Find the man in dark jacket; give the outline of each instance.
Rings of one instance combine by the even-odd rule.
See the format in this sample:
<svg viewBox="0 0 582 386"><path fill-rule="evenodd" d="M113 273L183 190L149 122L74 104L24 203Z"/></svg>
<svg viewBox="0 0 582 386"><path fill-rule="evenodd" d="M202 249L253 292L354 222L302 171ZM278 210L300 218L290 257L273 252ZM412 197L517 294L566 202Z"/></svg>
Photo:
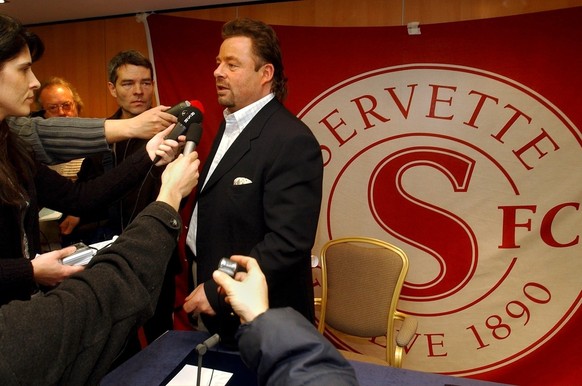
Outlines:
<svg viewBox="0 0 582 386"><path fill-rule="evenodd" d="M150 108L152 104L154 92L153 68L151 62L139 52L132 50L120 52L111 59L108 65L108 89L119 105L119 109L108 119L129 119L137 116ZM159 190L161 173L162 169L149 174L140 186L135 189L122 199L113 203L107 207L94 211L92 215L83 217L81 221L77 217L68 216L62 223L70 223L69 227L70 231L78 225L85 230L78 231L77 237L87 244L108 240L122 231L141 210L154 200ZM126 140L115 143L111 152L99 154L85 159L78 174L78 181L88 181L119 165L127 157L144 147L146 140L137 138L131 138Z"/></svg>
<svg viewBox="0 0 582 386"><path fill-rule="evenodd" d="M108 63L108 89L120 107L110 119L132 119L152 107L154 94L153 65L141 52L132 50L118 52ZM108 240L122 232L141 210L156 198L161 184L160 176L163 169L159 168L150 172L138 186L121 199L104 208L94 211L92 215L82 219L85 236L82 240L87 244ZM178 260L175 258L170 261L156 311L152 317L143 327L146 343L150 343L166 331L173 329L173 317L175 297L175 276L181 268ZM91 180L116 167L127 158L144 147L147 140L136 138L132 138L115 143L111 152L86 158L78 174L78 181ZM120 358L119 363L138 352L142 348L136 332L130 338L124 355ZM91 236L86 235L87 230Z"/></svg>

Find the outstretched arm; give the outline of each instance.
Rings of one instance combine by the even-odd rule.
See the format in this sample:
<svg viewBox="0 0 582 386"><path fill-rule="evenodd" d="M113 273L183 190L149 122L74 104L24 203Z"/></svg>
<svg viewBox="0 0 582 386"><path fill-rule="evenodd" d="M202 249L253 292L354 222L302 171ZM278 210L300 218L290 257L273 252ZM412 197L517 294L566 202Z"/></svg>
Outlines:
<svg viewBox="0 0 582 386"><path fill-rule="evenodd" d="M109 144L131 138L139 138L148 139L177 121L176 117L163 111L169 106L157 106L131 119L107 120L99 118L89 118L61 117L45 119L41 117L10 117L6 119L11 130L27 141L32 148L38 161L47 164L57 164L94 154L102 153L109 150Z"/></svg>
<svg viewBox="0 0 582 386"><path fill-rule="evenodd" d="M104 126L106 139L108 143L112 143L117 142L131 138L138 138L147 139L151 138L157 133L163 130L173 123L178 122L175 116L165 112L169 107L161 105L150 109L131 119L106 120Z"/></svg>
<svg viewBox="0 0 582 386"><path fill-rule="evenodd" d="M181 229L181 221L177 210L179 203L178 196L186 196L197 183L199 162L195 152L185 156L181 156L164 170L162 189L157 201L149 205L128 227L113 244L96 255L85 270L65 280L55 289L26 302L14 301L0 308L0 378L6 384L98 384L100 379L108 372L111 364L122 349L128 334L132 329L146 321L154 313L167 264L175 249L177 237Z"/></svg>

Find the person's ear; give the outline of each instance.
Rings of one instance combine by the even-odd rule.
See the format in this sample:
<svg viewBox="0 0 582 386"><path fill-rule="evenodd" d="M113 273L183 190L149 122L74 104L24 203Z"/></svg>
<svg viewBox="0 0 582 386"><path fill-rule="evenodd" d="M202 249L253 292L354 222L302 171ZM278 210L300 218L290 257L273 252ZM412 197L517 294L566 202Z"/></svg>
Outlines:
<svg viewBox="0 0 582 386"><path fill-rule="evenodd" d="M262 78L264 83L267 83L272 81L274 76L274 66L270 63L268 63L263 65L260 71L262 71Z"/></svg>
<svg viewBox="0 0 582 386"><path fill-rule="evenodd" d="M107 84L110 94L115 98L117 98L117 94L115 86L112 82L108 82Z"/></svg>

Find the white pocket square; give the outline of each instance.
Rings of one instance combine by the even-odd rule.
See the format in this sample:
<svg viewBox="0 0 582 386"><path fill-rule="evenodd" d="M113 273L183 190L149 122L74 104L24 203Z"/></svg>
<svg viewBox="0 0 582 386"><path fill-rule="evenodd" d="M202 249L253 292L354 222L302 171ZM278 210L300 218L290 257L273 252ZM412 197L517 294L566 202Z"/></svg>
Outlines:
<svg viewBox="0 0 582 386"><path fill-rule="evenodd" d="M251 180L245 177L238 177L234 179L233 184L234 185L240 185L251 184L252 182Z"/></svg>

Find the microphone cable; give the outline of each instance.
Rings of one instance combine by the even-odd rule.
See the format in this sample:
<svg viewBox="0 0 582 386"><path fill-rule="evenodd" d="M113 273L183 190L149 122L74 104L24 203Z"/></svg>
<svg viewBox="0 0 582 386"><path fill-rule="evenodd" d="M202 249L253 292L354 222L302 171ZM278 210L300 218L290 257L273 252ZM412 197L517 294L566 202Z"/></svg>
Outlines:
<svg viewBox="0 0 582 386"><path fill-rule="evenodd" d="M151 164L148 170L141 183L136 195L135 200L132 211L129 217L127 223L128 227L131 222L135 218L138 204L140 201L141 194L146 181L151 177L155 181L155 176L152 175L152 170L155 164ZM121 198L120 203L121 231L123 232L126 226L124 224L125 222L124 220L123 201Z"/></svg>

